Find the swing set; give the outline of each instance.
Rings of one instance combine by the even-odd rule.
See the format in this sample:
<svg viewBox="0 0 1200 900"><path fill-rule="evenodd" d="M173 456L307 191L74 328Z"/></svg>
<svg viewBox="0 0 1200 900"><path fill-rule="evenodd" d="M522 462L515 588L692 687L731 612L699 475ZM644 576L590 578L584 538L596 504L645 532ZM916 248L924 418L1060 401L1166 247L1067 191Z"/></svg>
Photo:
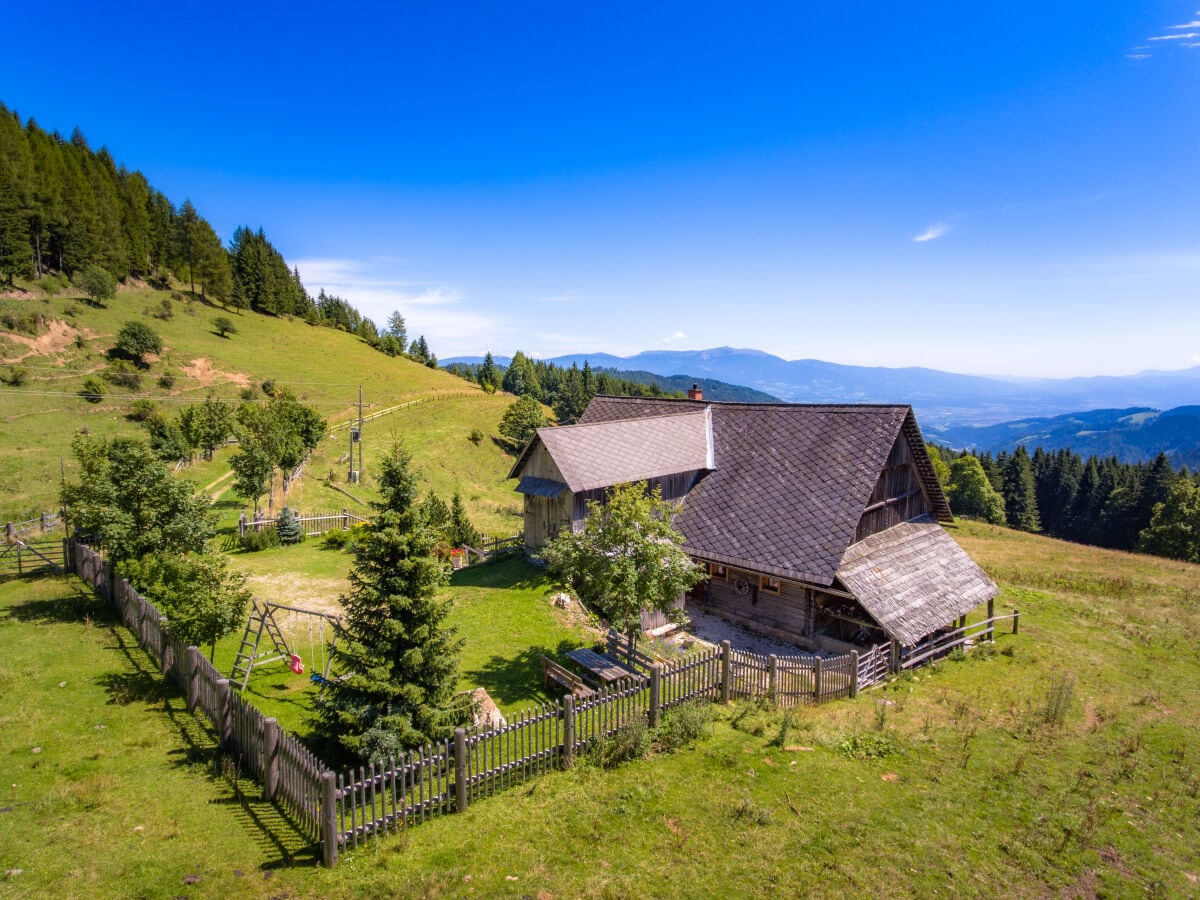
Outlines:
<svg viewBox="0 0 1200 900"><path fill-rule="evenodd" d="M330 678L330 670L337 643L337 630L333 627L341 622L339 617L328 613L254 599L242 640L231 674L231 680L244 690L253 669L284 660L292 672L301 676L306 670L305 663L295 644L289 645L276 618L276 613L281 611L302 615L308 618L310 675L311 682L320 686L319 696L323 695L326 685L340 678ZM328 624L332 637L326 644L325 631ZM264 635L270 644L262 649Z"/></svg>

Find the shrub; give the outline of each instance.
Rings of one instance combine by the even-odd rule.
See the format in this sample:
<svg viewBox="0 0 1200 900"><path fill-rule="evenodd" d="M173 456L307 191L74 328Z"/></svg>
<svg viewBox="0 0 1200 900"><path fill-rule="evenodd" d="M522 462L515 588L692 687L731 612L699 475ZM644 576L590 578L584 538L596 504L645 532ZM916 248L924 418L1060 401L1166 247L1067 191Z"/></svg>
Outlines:
<svg viewBox="0 0 1200 900"><path fill-rule="evenodd" d="M141 376L127 360L119 359L111 364L108 369L102 373L102 377L111 384L131 390L138 390L141 385Z"/></svg>
<svg viewBox="0 0 1200 900"><path fill-rule="evenodd" d="M482 442L485 437L485 432L481 429L476 427L471 430L468 438L470 442L477 446Z"/></svg>
<svg viewBox="0 0 1200 900"><path fill-rule="evenodd" d="M94 376L89 376L84 380L80 394L87 402L97 403L101 400L103 395L107 393L107 387L101 379Z"/></svg>
<svg viewBox="0 0 1200 900"><path fill-rule="evenodd" d="M161 354L163 347L162 340L155 331L143 322L137 321L128 321L118 333L117 341L113 349L113 354L140 364L146 354Z"/></svg>
<svg viewBox="0 0 1200 900"><path fill-rule="evenodd" d="M628 761L643 758L651 749L651 734L645 722L639 716L619 728L613 735L599 739L592 747L590 757L597 766L607 769Z"/></svg>
<svg viewBox="0 0 1200 900"><path fill-rule="evenodd" d="M156 414L158 408L156 403L151 400L142 398L133 401L128 412L126 417L131 421L144 422L152 417Z"/></svg>
<svg viewBox="0 0 1200 900"><path fill-rule="evenodd" d="M3 377L3 381L10 386L15 387L19 387L25 384L28 379L28 372L23 368L12 366Z"/></svg>
<svg viewBox="0 0 1200 900"><path fill-rule="evenodd" d="M242 549L248 552L255 552L280 546L280 538L275 528L271 527L265 527L258 530L248 530L241 536L239 543Z"/></svg>
<svg viewBox="0 0 1200 900"><path fill-rule="evenodd" d="M689 702L673 708L666 713L656 735L656 744L664 750L672 751L687 746L700 738L708 731L712 717L711 705Z"/></svg>
<svg viewBox="0 0 1200 900"><path fill-rule="evenodd" d="M326 532L321 539L321 547L327 549L342 549L350 542L351 536L349 531L341 528Z"/></svg>
<svg viewBox="0 0 1200 900"><path fill-rule="evenodd" d="M44 317L35 313L27 313L5 312L0 318L0 322L3 326L4 330L36 336L45 322Z"/></svg>
<svg viewBox="0 0 1200 900"><path fill-rule="evenodd" d="M231 334L237 334L237 328L229 318L221 316L213 319L211 323L218 336L224 338Z"/></svg>
<svg viewBox="0 0 1200 900"><path fill-rule="evenodd" d="M174 316L174 311L171 299L168 297L164 297L159 307L150 311L150 315L161 320L170 320Z"/></svg>
<svg viewBox="0 0 1200 900"><path fill-rule="evenodd" d="M169 373L163 373L158 379L157 383L160 388L167 389L171 389L174 385L176 380L175 376Z"/></svg>
<svg viewBox="0 0 1200 900"><path fill-rule="evenodd" d="M288 507L284 507L278 516L275 531L278 536L279 543L286 545L299 543L305 541L305 533L295 511Z"/></svg>
<svg viewBox="0 0 1200 900"><path fill-rule="evenodd" d="M269 397L274 397L276 390L276 385L274 381L270 379L267 379L262 382L260 387L263 393Z"/></svg>

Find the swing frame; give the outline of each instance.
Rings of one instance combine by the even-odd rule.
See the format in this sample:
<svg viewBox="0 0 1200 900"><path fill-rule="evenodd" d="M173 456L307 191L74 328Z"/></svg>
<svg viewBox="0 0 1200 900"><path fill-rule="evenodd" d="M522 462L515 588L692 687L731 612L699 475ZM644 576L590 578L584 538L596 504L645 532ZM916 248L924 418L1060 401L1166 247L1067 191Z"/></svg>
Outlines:
<svg viewBox="0 0 1200 900"><path fill-rule="evenodd" d="M260 623L267 619L274 620L274 614L277 610L290 612L329 622L336 627L342 619L337 615L276 602L256 600L247 623L243 638L243 645L256 629L256 623ZM254 668L280 661L288 661L293 655L298 656L288 645L281 632L268 630L277 655L259 654L244 662L244 677L242 683L247 684ZM324 669L320 675L320 694L324 694L337 645L337 627L332 630L332 639L326 652ZM313 657L314 671L310 677L316 682L317 676L315 672L315 653L311 647L311 624L310 620L310 653ZM258 629L261 634L263 625L259 624Z"/></svg>

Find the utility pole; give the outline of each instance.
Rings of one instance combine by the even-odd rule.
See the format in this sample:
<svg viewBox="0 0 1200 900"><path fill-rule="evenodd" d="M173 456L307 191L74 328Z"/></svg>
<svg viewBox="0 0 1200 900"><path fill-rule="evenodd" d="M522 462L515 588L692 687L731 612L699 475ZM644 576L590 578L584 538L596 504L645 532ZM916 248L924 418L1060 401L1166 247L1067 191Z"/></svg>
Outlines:
<svg viewBox="0 0 1200 900"><path fill-rule="evenodd" d="M357 427L352 423L350 427L349 466L349 473L348 480L351 484L360 482L362 475L362 445L361 440L363 423L362 400L362 389L360 384L358 405L359 413ZM358 468L355 468L355 443L358 443Z"/></svg>
<svg viewBox="0 0 1200 900"><path fill-rule="evenodd" d="M359 392L359 401L358 405L359 409L358 427L359 441L359 445L358 449L359 455L358 476L358 480L361 481L363 474L363 451L362 447L363 425L363 411L362 388L361 383L358 390Z"/></svg>

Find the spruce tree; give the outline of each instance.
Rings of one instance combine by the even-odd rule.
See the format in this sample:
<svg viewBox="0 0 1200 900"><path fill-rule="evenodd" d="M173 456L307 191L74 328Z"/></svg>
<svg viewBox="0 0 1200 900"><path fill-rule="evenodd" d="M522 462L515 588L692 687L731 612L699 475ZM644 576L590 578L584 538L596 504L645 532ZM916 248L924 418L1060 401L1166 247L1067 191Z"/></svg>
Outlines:
<svg viewBox="0 0 1200 900"><path fill-rule="evenodd" d="M1029 455L1023 446L1018 446L1016 450L1004 460L1001 470L1007 522L1011 528L1032 532L1041 531L1035 485Z"/></svg>
<svg viewBox="0 0 1200 900"><path fill-rule="evenodd" d="M276 528L280 543L285 545L303 542L305 536L303 527L298 518L296 512L289 507L285 506L277 517Z"/></svg>
<svg viewBox="0 0 1200 900"><path fill-rule="evenodd" d="M467 516L465 508L460 494L456 492L453 496L450 508L450 521L447 534L447 538L453 547L472 546L477 546L479 542L479 534Z"/></svg>
<svg viewBox="0 0 1200 900"><path fill-rule="evenodd" d="M461 717L450 707L463 640L447 622L450 604L435 595L445 570L431 555L434 541L422 517L417 477L411 469L411 455L397 442L380 463L380 499L375 504L376 516L355 548L349 594L343 598L345 614L337 630L338 647L332 667L350 676L330 685L318 707L322 734L349 753L366 760L380 760L425 743L448 737Z"/></svg>

